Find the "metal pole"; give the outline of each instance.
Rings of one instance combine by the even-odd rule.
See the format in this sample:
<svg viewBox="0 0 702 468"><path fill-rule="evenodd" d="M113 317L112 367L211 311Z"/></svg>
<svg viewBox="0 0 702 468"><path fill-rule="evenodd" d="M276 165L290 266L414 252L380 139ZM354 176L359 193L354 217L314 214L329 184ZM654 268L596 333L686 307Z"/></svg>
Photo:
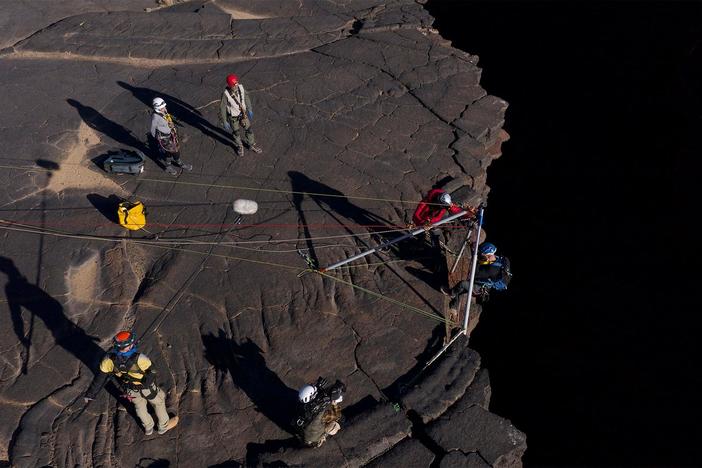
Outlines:
<svg viewBox="0 0 702 468"><path fill-rule="evenodd" d="M459 337L465 333L465 330L460 330L453 339L442 348L431 360L426 363L422 370L426 369L428 367L446 351L454 342Z"/></svg>
<svg viewBox="0 0 702 468"><path fill-rule="evenodd" d="M483 220L484 208L481 204L478 216L478 225L474 251L473 253L471 273L470 277L468 294L463 327L463 331L468 337L468 326L470 310L476 270L477 266L478 248Z"/></svg>
<svg viewBox="0 0 702 468"><path fill-rule="evenodd" d="M471 233L472 233L472 229L468 229L465 241L464 241L453 265L450 271L450 274L453 274L457 267L459 262L461 259L466 247L469 242Z"/></svg>
<svg viewBox="0 0 702 468"><path fill-rule="evenodd" d="M327 267L319 269L322 272L326 272L353 261L371 254L388 246L430 230L441 225L454 220L463 216L468 212L462 211L450 216L424 228L417 229L392 240L379 245L371 249L333 264Z"/></svg>

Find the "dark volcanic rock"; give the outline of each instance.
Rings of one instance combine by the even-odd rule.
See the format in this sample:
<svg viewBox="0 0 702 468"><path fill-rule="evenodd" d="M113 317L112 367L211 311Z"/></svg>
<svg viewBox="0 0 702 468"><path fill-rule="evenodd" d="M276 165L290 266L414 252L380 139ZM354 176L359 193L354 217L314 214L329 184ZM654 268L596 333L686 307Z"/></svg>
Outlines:
<svg viewBox="0 0 702 468"><path fill-rule="evenodd" d="M254 459L335 466L355 466L401 456L398 441L420 460L431 459L409 434L418 414L446 450L477 451L492 464L518 458L520 446L507 443L515 429L485 411L490 390L477 353L458 343L407 390L400 413L385 400L386 390L416 371L441 318L443 300L423 253L404 248L367 257L326 277L310 273L299 249L324 266L402 232L421 196L434 185L450 184L451 193L476 203L487 197L486 168L508 136L501 129L506 103L482 90L476 57L454 49L431 28L432 19L419 3L410 0L190 1L159 9L152 1L67 0L36 8L34 2L9 2L11 23L1 23L0 86L5 111L0 114L0 137L3 147L0 277L5 292L0 304L3 359L0 369L0 458L18 466L134 466L151 462L187 466L238 465ZM163 437L147 436L112 386L86 407L81 397L115 331L130 327L141 337L140 348L153 359L170 411L181 415L178 427ZM296 389L321 375L346 382L349 419L342 432L318 450L297 450L290 444ZM218 124L218 102L228 73L237 73L253 99L255 136L265 152L234 157L230 137ZM182 157L193 165L193 171L169 177L145 140L153 97L162 96L181 126ZM101 158L118 148L145 152L145 172L137 177L103 173ZM147 206L147 231L126 232L115 221L116 204L126 198L142 200ZM260 210L235 226L232 200L254 198ZM447 423L488 434L470 434L474 448L454 440L441 428Z"/></svg>
<svg viewBox="0 0 702 468"><path fill-rule="evenodd" d="M492 466L476 453L471 453L465 454L461 451L453 450L443 457L439 465L440 468L487 468Z"/></svg>
<svg viewBox="0 0 702 468"><path fill-rule="evenodd" d="M417 467L429 467L435 457L431 450L415 439L408 438L403 440L386 453L364 466L371 468L394 467L408 466Z"/></svg>
<svg viewBox="0 0 702 468"><path fill-rule="evenodd" d="M473 380L480 367L480 356L473 350L467 347L464 335L455 342L453 346L426 371L426 377L407 392L403 399L403 403L406 408L417 413L424 423L434 420L444 413L448 407L452 405L462 397Z"/></svg>
<svg viewBox="0 0 702 468"><path fill-rule="evenodd" d="M427 429L427 433L435 442L448 451L459 450L465 453L476 452L492 466L521 466L521 457L526 449L526 436L518 430L507 420L493 414L479 406L475 405L463 410L459 408L451 408L439 419L431 424Z"/></svg>

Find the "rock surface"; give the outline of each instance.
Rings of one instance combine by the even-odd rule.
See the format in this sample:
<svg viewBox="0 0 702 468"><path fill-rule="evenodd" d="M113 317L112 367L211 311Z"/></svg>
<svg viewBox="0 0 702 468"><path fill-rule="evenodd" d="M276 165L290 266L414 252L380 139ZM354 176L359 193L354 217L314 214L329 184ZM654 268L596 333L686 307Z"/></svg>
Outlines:
<svg viewBox="0 0 702 468"><path fill-rule="evenodd" d="M422 466L476 453L491 465L519 465L525 438L507 422L486 411L489 388L477 354L459 343L423 375L416 374L438 343L442 297L421 253L407 249L371 256L326 277L307 272L299 248L323 266L395 234L374 232L404 228L418 200L431 186L452 183L452 192L468 191L475 200L487 198L486 169L507 136L501 128L507 103L483 91L476 57L452 48L431 27L432 19L419 3L407 0L193 1L161 7L150 1L14 1L0 20L0 83L5 111L0 115L0 138L3 142L0 264L5 296L0 303L2 346L0 373L0 459L16 466L231 466L268 461L356 466L411 456ZM132 327L141 338L140 347L154 362L171 411L180 415L180 425L164 436L145 436L129 407L124 407L111 387L86 406L81 399L114 332ZM321 375L346 382L348 421L343 431L319 450L299 450L290 443L290 421L297 388ZM253 99L255 134L265 153L234 156L229 135L218 126L218 102L228 73L237 73ZM169 177L145 142L152 98L161 95L182 127L182 157L195 166L192 172ZM120 148L144 150L148 157L144 174L135 177L105 174L99 163L105 154ZM148 207L148 232L127 232L115 222L116 203L122 198L140 199ZM260 210L236 226L230 202L238 198L256 199ZM447 426L482 432L454 441ZM405 304L410 308L348 286L348 282Z"/></svg>

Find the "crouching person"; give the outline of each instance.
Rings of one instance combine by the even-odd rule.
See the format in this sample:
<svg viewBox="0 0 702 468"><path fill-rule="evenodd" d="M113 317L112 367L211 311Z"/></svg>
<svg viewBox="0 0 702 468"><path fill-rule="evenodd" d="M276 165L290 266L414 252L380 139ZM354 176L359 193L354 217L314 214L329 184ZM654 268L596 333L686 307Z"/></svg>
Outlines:
<svg viewBox="0 0 702 468"><path fill-rule="evenodd" d="M158 422L157 432L162 435L177 425L179 416L170 417L167 412L165 404L165 393L156 383L151 361L145 354L139 353L134 334L128 331L120 331L113 339L114 349L106 354L99 365L101 373L96 376L84 397L86 403L94 399L99 391L103 388L108 379L113 378L124 392L123 397L134 405L139 419L147 436L152 434L155 425L154 421L147 408L147 403L151 405L156 415Z"/></svg>
<svg viewBox="0 0 702 468"><path fill-rule="evenodd" d="M340 422L342 417L340 405L346 390L345 384L337 380L332 386L327 387L327 381L321 376L314 385L310 384L301 388L298 395L301 405L300 414L296 422L298 430L298 437L306 447L319 447L326 441L327 437L335 435L341 429Z"/></svg>

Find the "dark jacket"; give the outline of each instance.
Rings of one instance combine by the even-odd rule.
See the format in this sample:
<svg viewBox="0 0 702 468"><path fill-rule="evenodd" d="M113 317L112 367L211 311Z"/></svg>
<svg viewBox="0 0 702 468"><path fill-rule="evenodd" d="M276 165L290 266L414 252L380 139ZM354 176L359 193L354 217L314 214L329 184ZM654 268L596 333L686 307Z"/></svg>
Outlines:
<svg viewBox="0 0 702 468"><path fill-rule="evenodd" d="M489 289L500 290L506 290L512 277L510 263L508 257L498 256L495 262L488 264L478 264L475 277L475 285L484 287Z"/></svg>

